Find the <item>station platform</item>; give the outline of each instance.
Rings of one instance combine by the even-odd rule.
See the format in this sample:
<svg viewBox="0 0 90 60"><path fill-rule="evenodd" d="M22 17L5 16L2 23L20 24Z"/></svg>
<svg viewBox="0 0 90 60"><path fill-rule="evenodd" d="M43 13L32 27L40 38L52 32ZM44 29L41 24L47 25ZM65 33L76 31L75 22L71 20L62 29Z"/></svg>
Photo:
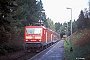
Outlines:
<svg viewBox="0 0 90 60"><path fill-rule="evenodd" d="M59 41L53 48L52 48L39 59L40 60L64 60L64 40Z"/></svg>

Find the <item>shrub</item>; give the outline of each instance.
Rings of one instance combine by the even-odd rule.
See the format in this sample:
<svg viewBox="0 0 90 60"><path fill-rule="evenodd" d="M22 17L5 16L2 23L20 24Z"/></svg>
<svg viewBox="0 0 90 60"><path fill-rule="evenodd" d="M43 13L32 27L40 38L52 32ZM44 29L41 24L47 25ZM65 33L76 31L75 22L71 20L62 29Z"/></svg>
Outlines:
<svg viewBox="0 0 90 60"><path fill-rule="evenodd" d="M6 55L8 53L7 50L4 49L3 46L0 46L0 55Z"/></svg>

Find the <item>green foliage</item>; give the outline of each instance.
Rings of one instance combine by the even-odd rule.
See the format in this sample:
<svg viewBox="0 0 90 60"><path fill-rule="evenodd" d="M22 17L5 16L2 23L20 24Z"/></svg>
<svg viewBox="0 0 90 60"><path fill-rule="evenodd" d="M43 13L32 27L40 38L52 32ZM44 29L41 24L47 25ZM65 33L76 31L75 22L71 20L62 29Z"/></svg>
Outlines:
<svg viewBox="0 0 90 60"><path fill-rule="evenodd" d="M46 17L45 13L41 13L42 8L43 10L43 5L41 0L40 1L32 0L0 0L0 54L5 54L7 53L16 51L24 49L23 48L23 31L25 26L29 25L33 25L39 21L41 19L45 22L43 23L47 23L46 18Z"/></svg>
<svg viewBox="0 0 90 60"><path fill-rule="evenodd" d="M79 17L77 21L77 25L78 29L82 28L89 27L90 23L90 20L87 15L87 17L84 17L84 14L82 10L81 11Z"/></svg>
<svg viewBox="0 0 90 60"><path fill-rule="evenodd" d="M4 46L0 46L0 55L6 55L8 52L2 47Z"/></svg>
<svg viewBox="0 0 90 60"><path fill-rule="evenodd" d="M0 43L3 43L8 41L9 39L9 33L11 29L11 26L10 25L12 24L13 18L12 20L11 15L13 11L16 6L14 3L16 1L11 0L13 1L9 0L0 0L0 35L1 39L0 37Z"/></svg>
<svg viewBox="0 0 90 60"><path fill-rule="evenodd" d="M13 13L15 13L13 17L14 19L19 20L20 20L22 21L21 24L23 23L24 25L24 26L29 25L34 25L35 23L39 23L38 22L41 18L44 22L46 18L45 13L41 13L42 9L43 9L42 2L43 1L30 0L25 1L27 0L20 0L22 1L17 0L16 3L17 1L18 6L17 10ZM23 22L22 19L23 20L24 18L24 24ZM41 17L41 15L42 15L42 16Z"/></svg>
<svg viewBox="0 0 90 60"><path fill-rule="evenodd" d="M19 40L16 44L16 41L12 42L11 41L6 43L5 43L1 45L0 46L0 55L5 55L9 53L15 52L23 49L23 47L22 42L21 44Z"/></svg>
<svg viewBox="0 0 90 60"><path fill-rule="evenodd" d="M89 49L90 43L90 39L89 41L90 37L90 33L89 35L90 29L86 28L82 30L81 29L74 33L72 37L72 42L73 52L70 52L70 41L69 42L70 38L69 37L66 39L64 44L65 52L64 54L67 60L76 60L76 58L85 58L85 60L89 60L90 58L90 47ZM67 44L68 42L69 44ZM68 54L69 54L69 55L68 56Z"/></svg>
<svg viewBox="0 0 90 60"><path fill-rule="evenodd" d="M0 45L0 55L7 55L5 54L10 53L18 51L23 49L23 40L19 33L18 34L18 30L17 33L15 28L14 31L11 32L12 36L11 34L9 39L11 40L8 40L8 41L1 44Z"/></svg>
<svg viewBox="0 0 90 60"><path fill-rule="evenodd" d="M74 22L72 22L72 28L73 30L72 31L73 33L77 31L78 30L77 25L77 21L74 20Z"/></svg>
<svg viewBox="0 0 90 60"><path fill-rule="evenodd" d="M4 43L3 46L4 49L9 53L9 52L13 52L13 49L12 44L8 43Z"/></svg>
<svg viewBox="0 0 90 60"><path fill-rule="evenodd" d="M84 19L84 15L82 9L79 16L79 17L77 21L78 29L83 27L83 24L82 26Z"/></svg>
<svg viewBox="0 0 90 60"><path fill-rule="evenodd" d="M15 5L13 0L12 1L10 0L0 0L0 26L2 26L2 25L6 28L5 26L8 25L9 26L12 21L11 19L11 15L14 10L14 8L17 6Z"/></svg>
<svg viewBox="0 0 90 60"><path fill-rule="evenodd" d="M65 21L62 25L62 22L61 25L58 21L58 23L55 23L55 26L56 32L61 34L61 39L63 36L63 35L67 34L68 37L71 33L70 31L71 27L71 21L66 23ZM74 20L72 23L72 28L73 30L72 31L73 33L77 31L77 21Z"/></svg>
<svg viewBox="0 0 90 60"><path fill-rule="evenodd" d="M47 28L49 28L54 31L55 31L55 26L53 22L50 18L47 18L47 25L48 23Z"/></svg>
<svg viewBox="0 0 90 60"><path fill-rule="evenodd" d="M59 31L60 27L60 23L58 22L59 23L55 23L55 28L56 32L61 33Z"/></svg>
<svg viewBox="0 0 90 60"><path fill-rule="evenodd" d="M36 10L36 4L35 0L26 0L28 1L24 0L20 0L22 1L17 0L16 3L17 1L18 7L17 9L14 13L14 14L13 18L17 20L17 22L20 21L20 24L16 23L18 25L22 25L19 27L22 27L23 20L25 22L24 25L25 26L33 23L34 20L36 20L35 13L38 12L34 10ZM27 21L28 22L30 23L27 23ZM18 26L17 25L17 27L18 27Z"/></svg>

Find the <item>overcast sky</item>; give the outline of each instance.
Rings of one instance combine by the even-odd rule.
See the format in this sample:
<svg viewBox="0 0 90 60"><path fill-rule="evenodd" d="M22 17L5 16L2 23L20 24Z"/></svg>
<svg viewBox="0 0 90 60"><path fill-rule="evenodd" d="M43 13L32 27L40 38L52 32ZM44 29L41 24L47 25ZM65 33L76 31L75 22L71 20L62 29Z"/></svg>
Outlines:
<svg viewBox="0 0 90 60"><path fill-rule="evenodd" d="M71 10L70 9L66 9L67 7L72 8L72 20L74 20L75 19L76 21L79 15L81 10L84 10L84 8L88 8L88 0L42 0L43 5L45 10L45 12L47 16L48 17L52 20L55 22L53 23L58 22L62 23L66 21L66 22L70 21L71 17Z"/></svg>

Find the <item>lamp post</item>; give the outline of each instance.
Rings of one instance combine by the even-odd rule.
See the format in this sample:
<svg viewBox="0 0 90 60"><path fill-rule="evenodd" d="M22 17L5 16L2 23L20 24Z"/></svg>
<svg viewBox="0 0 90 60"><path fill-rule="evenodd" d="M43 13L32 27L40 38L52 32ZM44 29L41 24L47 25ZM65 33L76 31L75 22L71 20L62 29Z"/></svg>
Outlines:
<svg viewBox="0 0 90 60"><path fill-rule="evenodd" d="M71 10L71 31L70 42L70 52L72 52L73 51L72 46L72 8L66 8Z"/></svg>

